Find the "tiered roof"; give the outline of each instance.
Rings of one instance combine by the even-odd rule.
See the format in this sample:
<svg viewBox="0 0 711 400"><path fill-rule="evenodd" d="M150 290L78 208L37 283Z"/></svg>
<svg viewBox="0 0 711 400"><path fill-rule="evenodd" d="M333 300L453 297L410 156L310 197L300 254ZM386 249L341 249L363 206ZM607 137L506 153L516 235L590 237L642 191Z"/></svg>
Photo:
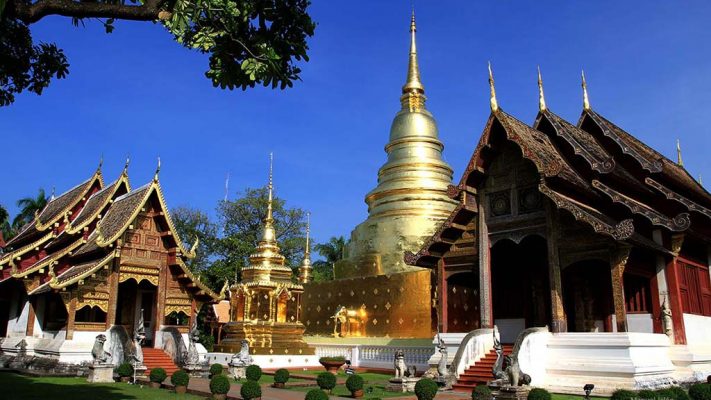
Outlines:
<svg viewBox="0 0 711 400"><path fill-rule="evenodd" d="M476 148L458 185L450 187L449 194L461 202L445 222L417 253L407 253L404 260L409 264L432 268L446 253L453 250L465 232L472 234L475 229L473 222L477 212L477 188L484 180L493 155L491 149L499 139L515 143L525 159L531 161L540 175L539 190L559 208L567 210L578 220L587 224L596 232L617 241L624 241L664 253L670 252L650 239L652 229L662 229L672 232L686 232L710 238L711 231L708 227L711 216L711 195L680 165L668 159L594 111L589 106L586 86L584 108L577 125L569 123L548 109L545 103L541 81L539 113L532 127L499 109L491 75L492 111Z"/></svg>

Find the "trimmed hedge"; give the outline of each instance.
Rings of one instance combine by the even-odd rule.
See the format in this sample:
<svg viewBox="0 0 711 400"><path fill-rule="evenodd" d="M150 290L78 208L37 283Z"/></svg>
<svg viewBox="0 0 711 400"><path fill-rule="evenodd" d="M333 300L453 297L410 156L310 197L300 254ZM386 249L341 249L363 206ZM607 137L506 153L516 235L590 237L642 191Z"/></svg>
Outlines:
<svg viewBox="0 0 711 400"><path fill-rule="evenodd" d="M635 399L638 395L634 392L629 390L621 389L619 389L614 391L612 395L610 400L630 400Z"/></svg>
<svg viewBox="0 0 711 400"><path fill-rule="evenodd" d="M212 376L219 375L223 373L223 367L221 364L215 363L210 366L209 372L210 376Z"/></svg>
<svg viewBox="0 0 711 400"><path fill-rule="evenodd" d="M427 378L421 378L416 384L414 390L415 390L415 394L418 400L430 400L434 399L436 395L438 390L438 384L431 379Z"/></svg>
<svg viewBox="0 0 711 400"><path fill-rule="evenodd" d="M692 400L711 400L711 384L705 383L701 383L699 384L695 384L690 387L688 394Z"/></svg>
<svg viewBox="0 0 711 400"><path fill-rule="evenodd" d="M492 393L490 389L485 385L478 385L473 389L472 394L472 400L491 400L492 398Z"/></svg>
<svg viewBox="0 0 711 400"><path fill-rule="evenodd" d="M150 382L161 383L167 378L167 374L165 370L165 369L159 367L151 370L150 374L149 375Z"/></svg>
<svg viewBox="0 0 711 400"><path fill-rule="evenodd" d="M249 380L245 382L241 385L240 393L241 397L245 400L249 400L262 397L261 387L257 381L253 380Z"/></svg>
<svg viewBox="0 0 711 400"><path fill-rule="evenodd" d="M134 370L133 366L129 363L127 362L123 362L125 363L120 364L116 369L117 374L121 377L129 377L133 376Z"/></svg>
<svg viewBox="0 0 711 400"><path fill-rule="evenodd" d="M257 381L261 378L262 372L261 368L257 365L251 365L246 368L245 373L247 380L253 381Z"/></svg>
<svg viewBox="0 0 711 400"><path fill-rule="evenodd" d="M329 400L329 396L323 390L319 389L312 389L307 392L305 396L305 400Z"/></svg>
<svg viewBox="0 0 711 400"><path fill-rule="evenodd" d="M186 371L182 370L178 370L172 374L171 379L171 383L175 386L188 386L190 379L190 377Z"/></svg>
<svg viewBox="0 0 711 400"><path fill-rule="evenodd" d="M283 384L289 381L290 375L289 371L286 369L282 368L277 370L276 370L274 374L274 382Z"/></svg>
<svg viewBox="0 0 711 400"><path fill-rule="evenodd" d="M331 391L336 385L336 376L329 372L321 372L317 377L317 384L321 389Z"/></svg>
<svg viewBox="0 0 711 400"><path fill-rule="evenodd" d="M689 395L680 387L677 386L673 387L664 389L660 389L656 391L657 398L676 400L690 400Z"/></svg>
<svg viewBox="0 0 711 400"><path fill-rule="evenodd" d="M345 363L346 360L345 357L341 356L331 356L329 357L323 357L319 358L319 362L341 362Z"/></svg>
<svg viewBox="0 0 711 400"><path fill-rule="evenodd" d="M527 400L551 400L551 394L547 390L540 388L533 388L529 393L527 397Z"/></svg>
<svg viewBox="0 0 711 400"><path fill-rule="evenodd" d="M354 374L355 375L350 375L347 379L345 383L347 389L352 393L363 389L364 381L362 377Z"/></svg>
<svg viewBox="0 0 711 400"><path fill-rule="evenodd" d="M215 375L211 378L209 386L211 393L216 394L227 394L230 389L230 383L228 378L220 373L220 374Z"/></svg>

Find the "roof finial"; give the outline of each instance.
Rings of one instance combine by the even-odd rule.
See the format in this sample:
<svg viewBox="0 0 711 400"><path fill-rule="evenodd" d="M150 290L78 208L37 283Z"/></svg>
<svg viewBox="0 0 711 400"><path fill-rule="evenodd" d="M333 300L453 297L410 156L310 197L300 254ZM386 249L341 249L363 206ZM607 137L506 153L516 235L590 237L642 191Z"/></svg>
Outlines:
<svg viewBox="0 0 711 400"><path fill-rule="evenodd" d="M100 172L102 168L103 164L103 152L100 157L99 163L97 168L97 172L98 171Z"/></svg>
<svg viewBox="0 0 711 400"><path fill-rule="evenodd" d="M153 180L157 182L159 178L159 175L161 167L161 162L160 155L157 159L157 165Z"/></svg>
<svg viewBox="0 0 711 400"><path fill-rule="evenodd" d="M545 100L544 93L542 78L541 73L540 66L538 66L538 78L539 100L539 111L544 111L547 109Z"/></svg>
<svg viewBox="0 0 711 400"><path fill-rule="evenodd" d="M306 241L305 254L310 254L310 212L307 212L307 217L306 236Z"/></svg>
<svg viewBox="0 0 711 400"><path fill-rule="evenodd" d="M269 167L268 200L267 221L271 222L273 219L273 204L272 206L273 200L273 152L270 152L269 157L270 163Z"/></svg>
<svg viewBox="0 0 711 400"><path fill-rule="evenodd" d="M124 164L123 174L127 174L128 169L130 162L130 155L127 155L126 157L125 166Z"/></svg>
<svg viewBox="0 0 711 400"><path fill-rule="evenodd" d="M491 111L496 113L499 109L498 103L497 101L495 88L493 74L491 64L489 61L488 66L489 77L490 93L490 103Z"/></svg>
<svg viewBox="0 0 711 400"><path fill-rule="evenodd" d="M698 183L702 186L703 186L703 182L701 174L699 174L698 181Z"/></svg>
<svg viewBox="0 0 711 400"><path fill-rule="evenodd" d="M416 41L416 26L414 9L413 5L410 26L411 41L410 45L408 71L406 82L402 89L401 102L404 108L406 107L413 111L423 108L425 99L424 96L424 87L420 79L420 75L417 56Z"/></svg>
<svg viewBox="0 0 711 400"><path fill-rule="evenodd" d="M684 165L682 157L682 153L680 145L680 141L678 138L677 140L676 146L677 150L677 164L682 167L684 166Z"/></svg>
<svg viewBox="0 0 711 400"><path fill-rule="evenodd" d="M53 186L52 189L51 193L50 200L51 201L55 199L55 186Z"/></svg>
<svg viewBox="0 0 711 400"><path fill-rule="evenodd" d="M302 264L299 268L299 274L298 278L301 283L309 283L312 279L312 268L310 254L310 212L307 212L306 240L306 244Z"/></svg>
<svg viewBox="0 0 711 400"><path fill-rule="evenodd" d="M581 70L582 83L583 95L583 105L585 110L589 110L591 109L588 96L586 80L584 70Z"/></svg>

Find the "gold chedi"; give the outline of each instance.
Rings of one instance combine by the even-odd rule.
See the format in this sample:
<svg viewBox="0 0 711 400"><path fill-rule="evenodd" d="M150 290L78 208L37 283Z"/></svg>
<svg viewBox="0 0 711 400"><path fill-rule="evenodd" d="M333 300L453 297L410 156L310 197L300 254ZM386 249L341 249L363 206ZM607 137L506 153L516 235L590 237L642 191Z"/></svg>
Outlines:
<svg viewBox="0 0 711 400"><path fill-rule="evenodd" d="M239 352L242 340L246 339L249 343L251 355L313 355L315 350L307 345L303 340L304 326L300 321L301 299L304 290L302 284L292 282L292 270L285 265L285 258L280 252L276 238L272 206L273 200L272 163L270 154L270 166L268 192L268 204L267 215L264 221L263 235L254 252L249 258L249 265L242 270L242 282L231 287L231 321L225 325L224 330L227 334L220 344L215 347L217 352L234 353Z"/></svg>
<svg viewBox="0 0 711 400"><path fill-rule="evenodd" d="M337 263L335 273L337 279L350 277L369 276L411 271L418 268L405 265L402 254L407 251L418 251L426 238L430 237L441 222L447 218L457 203L446 194L452 179L453 170L442 158L443 143L439 140L437 125L432 115L425 107L424 87L420 79L415 38L416 32L415 17L413 12L410 29L411 37L407 80L402 89L401 109L395 117L391 127L389 143L384 147L389 159L379 170L377 187L366 195L365 200L368 205L369 217L352 231L345 259Z"/></svg>

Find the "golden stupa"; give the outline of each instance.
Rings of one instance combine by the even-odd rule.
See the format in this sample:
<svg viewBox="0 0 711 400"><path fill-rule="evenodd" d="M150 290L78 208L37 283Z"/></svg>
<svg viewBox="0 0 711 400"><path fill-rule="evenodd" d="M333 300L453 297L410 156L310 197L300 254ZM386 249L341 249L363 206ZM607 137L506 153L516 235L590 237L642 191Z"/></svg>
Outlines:
<svg viewBox="0 0 711 400"><path fill-rule="evenodd" d="M227 334L220 344L215 346L216 352L236 353L240 350L242 340L248 340L251 354L262 355L313 355L315 350L304 342L303 337L305 327L300 321L302 295L304 290L302 284L292 282L292 269L285 265L285 257L280 253L275 232L272 206L273 200L272 159L270 154L270 166L268 190L268 207L264 225L262 238L259 242L255 251L249 258L249 265L242 269L242 281L230 287L231 297L231 321L225 325L224 330Z"/></svg>
<svg viewBox="0 0 711 400"><path fill-rule="evenodd" d="M458 202L447 196L447 187L452 183L453 169L442 159L443 143L439 140L437 125L432 115L425 107L424 87L420 79L417 54L415 16L413 11L410 27L411 36L407 79L400 98L401 110L397 113L391 126L389 142L384 148L388 156L387 161L378 171L378 185L366 195L365 201L368 205L368 218L353 230L347 247L346 258L335 265L335 278L342 278L381 275L415 270L418 268L405 265L402 255L407 251L418 252L426 238L430 237L442 221L447 218Z"/></svg>

